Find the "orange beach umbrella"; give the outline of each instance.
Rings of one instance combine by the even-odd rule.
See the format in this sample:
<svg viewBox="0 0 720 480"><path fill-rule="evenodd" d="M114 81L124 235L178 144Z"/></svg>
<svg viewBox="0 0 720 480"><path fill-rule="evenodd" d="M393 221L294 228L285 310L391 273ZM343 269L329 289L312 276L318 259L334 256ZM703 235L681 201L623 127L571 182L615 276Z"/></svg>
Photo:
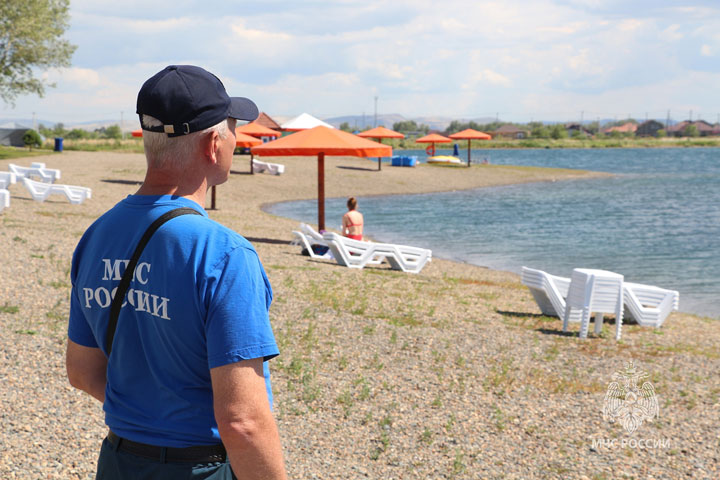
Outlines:
<svg viewBox="0 0 720 480"><path fill-rule="evenodd" d="M492 138L489 134L472 129L468 128L468 129L450 135L449 138L454 139L468 139L468 167L470 166L471 160L471 140L489 140Z"/></svg>
<svg viewBox="0 0 720 480"><path fill-rule="evenodd" d="M269 137L276 138L280 136L280 133L274 130L264 126L254 121L244 125L236 128L236 132L242 133L248 135L255 137Z"/></svg>
<svg viewBox="0 0 720 480"><path fill-rule="evenodd" d="M261 139L236 131L236 147L241 147L245 148L254 146L259 145L263 143Z"/></svg>
<svg viewBox="0 0 720 480"><path fill-rule="evenodd" d="M137 130L133 130L131 133L132 137L141 137L143 136L141 128Z"/></svg>
<svg viewBox="0 0 720 480"><path fill-rule="evenodd" d="M303 130L267 143L251 148L251 153L260 156L317 156L318 180L318 230L325 230L325 207L324 160L326 155L332 156L385 157L392 156L392 148L354 135L340 130L323 126L317 126L311 129Z"/></svg>
<svg viewBox="0 0 720 480"><path fill-rule="evenodd" d="M375 138L380 143L382 143L382 138L405 138L405 135L394 131L382 126L381 126L362 132L361 132L356 135L365 138ZM381 170L381 159L382 158L378 157L378 170Z"/></svg>
<svg viewBox="0 0 720 480"><path fill-rule="evenodd" d="M437 134L430 134L419 138L415 141L418 143L431 143L431 146L426 149L426 153L430 154L431 156L435 156L435 143L451 143L452 141L451 139L441 135Z"/></svg>

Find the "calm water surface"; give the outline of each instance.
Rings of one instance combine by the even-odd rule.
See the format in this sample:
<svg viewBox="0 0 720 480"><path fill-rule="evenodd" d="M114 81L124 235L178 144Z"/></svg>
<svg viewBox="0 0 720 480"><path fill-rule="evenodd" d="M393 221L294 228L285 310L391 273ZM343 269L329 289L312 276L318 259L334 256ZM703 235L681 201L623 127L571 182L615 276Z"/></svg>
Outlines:
<svg viewBox="0 0 720 480"><path fill-rule="evenodd" d="M718 318L720 314L720 150L716 148L680 149L524 150L473 150L473 158L487 158L494 164L574 168L616 173L610 178L530 184L445 193L359 198L359 208L365 216L365 233L380 241L409 244L432 249L435 256L518 273L523 265L566 276L576 267L605 269L624 274L627 281L651 284L680 291L680 310ZM314 224L317 220L316 200L276 204L269 209L273 213ZM339 229L346 198L327 200L326 215L328 228ZM424 151L401 153L416 155L424 161ZM466 158L466 151L460 149L460 158ZM437 154L451 154L449 150Z"/></svg>

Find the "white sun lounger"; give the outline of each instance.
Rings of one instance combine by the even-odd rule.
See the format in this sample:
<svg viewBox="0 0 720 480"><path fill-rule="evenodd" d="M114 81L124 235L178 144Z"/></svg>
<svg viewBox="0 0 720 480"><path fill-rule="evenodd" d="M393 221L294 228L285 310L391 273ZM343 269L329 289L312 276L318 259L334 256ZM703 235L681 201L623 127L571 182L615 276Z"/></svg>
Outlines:
<svg viewBox="0 0 720 480"><path fill-rule="evenodd" d="M12 184L16 183L17 176L12 172L0 172L0 189L6 189Z"/></svg>
<svg viewBox="0 0 720 480"><path fill-rule="evenodd" d="M41 202L45 201L51 194L63 194L71 204L82 204L86 199L91 198L91 189L86 187L46 183L33 181L25 176L22 181L34 200Z"/></svg>
<svg viewBox="0 0 720 480"><path fill-rule="evenodd" d="M311 258L329 258L329 254L320 255L316 254L311 247L314 245L328 246L320 233L316 231L310 226L304 223L300 223L300 231L293 231L294 238L291 242L292 245L300 245L308 251Z"/></svg>
<svg viewBox="0 0 720 480"><path fill-rule="evenodd" d="M60 169L52 169L46 168L45 164L40 162L33 162L30 167L24 167L10 163L8 167L10 171L15 174L17 178L38 178L45 183L53 183L61 177Z"/></svg>
<svg viewBox="0 0 720 480"><path fill-rule="evenodd" d="M301 245L307 250L312 258L317 258L332 259L332 251L328 249L328 252L322 255L319 255L313 252L312 245L317 245L329 247L322 235L311 226L302 222L300 225L300 231L293 231L294 238L291 242L292 245ZM372 258L368 263L369 264L374 265L381 264L385 258L381 255L379 255Z"/></svg>
<svg viewBox="0 0 720 480"><path fill-rule="evenodd" d="M0 189L0 213L4 208L8 208L10 205L10 194L8 190L4 189Z"/></svg>
<svg viewBox="0 0 720 480"><path fill-rule="evenodd" d="M552 316L556 316L560 318L564 318L565 310L565 300L567 296L570 285L570 278L552 275L543 271L522 266L521 282L528 287L543 315ZM580 321L580 316L578 314L569 321Z"/></svg>
<svg viewBox="0 0 720 480"><path fill-rule="evenodd" d="M637 322L638 325L659 328L672 311L677 311L679 307L679 292L654 286L628 282L623 282L623 289L624 319ZM528 287L543 315L554 316L564 319L565 302L570 284L570 278L552 275L546 272L522 266L521 282ZM569 322L581 322L581 310L574 310Z"/></svg>
<svg viewBox="0 0 720 480"><path fill-rule="evenodd" d="M262 173L266 172L275 175L279 175L284 173L284 165L280 164L259 161L253 158L252 163L253 173Z"/></svg>
<svg viewBox="0 0 720 480"><path fill-rule="evenodd" d="M391 244L368 242L355 240L327 231L323 236L338 264L352 268L362 268L382 257L389 263L392 269L412 273L419 273L427 262L431 261L432 255L431 250L415 247Z"/></svg>
<svg viewBox="0 0 720 480"><path fill-rule="evenodd" d="M679 307L679 292L648 285L625 282L623 288L625 311L628 317L636 321L639 325L659 328L672 311L677 311Z"/></svg>

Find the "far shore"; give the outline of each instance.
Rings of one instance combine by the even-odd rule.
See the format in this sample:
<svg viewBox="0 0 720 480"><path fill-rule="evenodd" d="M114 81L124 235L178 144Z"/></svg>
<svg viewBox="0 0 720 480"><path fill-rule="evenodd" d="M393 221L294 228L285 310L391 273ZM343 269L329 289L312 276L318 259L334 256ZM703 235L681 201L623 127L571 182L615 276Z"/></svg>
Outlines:
<svg viewBox="0 0 720 480"><path fill-rule="evenodd" d="M275 292L270 316L281 354L270 362L274 393L274 410L281 432L289 478L352 479L416 478L505 479L719 478L718 409L720 405L720 321L674 312L659 330L624 323L620 342L614 339L615 319L608 315L601 333L580 341L576 323L563 333L561 319L544 316L516 274L435 258L417 276L394 271L385 264L356 270L301 255L301 248L289 243L299 222L267 213L262 207L276 202L317 198L317 160L313 157L266 158L285 165L284 175L249 174L249 156L236 155L228 181L215 189L216 209L211 209L211 194L205 203L209 216L242 234L255 246ZM0 171L10 162L26 165L35 160L62 171L62 183L92 187L92 198L81 205L70 205L62 196L35 203L21 184L10 185L11 205L0 213L0 399L3 406L0 478L93 478L99 444L107 432L100 404L68 386L64 366L71 255L83 231L100 215L140 186L145 172L144 156L136 153L66 151L30 158L0 159ZM392 167L353 157L326 157L326 197L414 194L546 181L570 181L609 174L575 170L497 165ZM603 418L603 406L612 376L631 362L646 373L659 399L659 417L644 421L633 434ZM327 219L328 226L339 225L341 219Z"/></svg>
<svg viewBox="0 0 720 480"><path fill-rule="evenodd" d="M472 150L511 149L584 149L629 148L715 148L720 147L720 137L676 137L654 138L650 137L634 138L620 137L622 138L586 139L576 139L572 138L560 139L533 138L519 139L496 139L488 141L472 141ZM142 139L130 137L118 140L106 139L87 139L77 140L65 138L63 143L65 151L98 151L113 152L142 153ZM410 139L394 140L384 139L383 143L393 146L393 150L398 153L408 150L425 150L428 144L418 144ZM54 147L54 139L47 139L39 153L50 154ZM467 140L455 140L461 151L460 158L464 158L462 151L467 149ZM0 147L0 160L7 158L9 154ZM452 148L447 144L438 144L437 149Z"/></svg>

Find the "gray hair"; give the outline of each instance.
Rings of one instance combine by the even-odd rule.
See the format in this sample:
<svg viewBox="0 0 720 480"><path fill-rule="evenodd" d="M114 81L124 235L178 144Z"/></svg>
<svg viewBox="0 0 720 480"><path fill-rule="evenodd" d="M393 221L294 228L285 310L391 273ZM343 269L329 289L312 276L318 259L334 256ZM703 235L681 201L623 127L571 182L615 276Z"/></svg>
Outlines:
<svg viewBox="0 0 720 480"><path fill-rule="evenodd" d="M177 137L169 137L166 133L143 130L143 140L148 166L156 168L184 168L193 157L199 154L200 141L203 135L216 131L221 139L225 139L229 133L228 118L219 123L204 130ZM143 114L141 120L143 126L160 126L162 122L151 116Z"/></svg>

